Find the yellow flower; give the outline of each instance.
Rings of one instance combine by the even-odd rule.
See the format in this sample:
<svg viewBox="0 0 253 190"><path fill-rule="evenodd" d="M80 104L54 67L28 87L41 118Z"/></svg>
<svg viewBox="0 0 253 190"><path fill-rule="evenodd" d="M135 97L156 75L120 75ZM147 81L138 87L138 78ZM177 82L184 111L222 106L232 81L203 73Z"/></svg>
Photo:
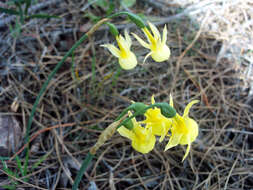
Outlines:
<svg viewBox="0 0 253 190"><path fill-rule="evenodd" d="M136 120L134 117L132 120L134 126L132 130L130 130L122 126L118 129L117 130L120 134L120 135L125 137L131 140L132 142L132 146L135 150L144 154L149 152L154 148L155 142L156 141L155 137L152 133L152 128L147 129L147 128L142 127ZM129 115L131 115L130 113Z"/></svg>
<svg viewBox="0 0 253 190"><path fill-rule="evenodd" d="M119 63L122 68L126 70L129 70L134 68L137 64L137 60L135 55L130 49L132 42L132 41L127 31L126 30L124 31L125 37L125 38L121 35L116 36L116 40L119 47L119 49L114 46L115 45L109 44L105 44L101 46L105 47L108 48L108 49L113 55L119 59Z"/></svg>
<svg viewBox="0 0 253 190"><path fill-rule="evenodd" d="M155 135L161 136L159 140L159 142L162 142L164 138L168 133L169 130L171 126L171 119L169 119L162 115L160 109L158 108L150 108L152 109L148 109L145 114L144 114L146 118L142 123L146 124L147 129L148 128L152 128L152 133ZM151 103L154 104L155 102L154 96L152 96L151 99Z"/></svg>
<svg viewBox="0 0 253 190"><path fill-rule="evenodd" d="M198 125L195 120L192 119L188 116L190 108L193 106L191 105L198 103L198 100L193 100L185 108L183 116L181 116L178 114L173 118L172 119L172 123L171 136L169 141L165 148L165 151L173 147L179 145L177 144L184 145L188 145L187 148L187 149L182 161L186 158L189 153L191 145L191 143L195 140L198 135ZM170 99L170 104L173 108L173 101L171 96Z"/></svg>
<svg viewBox="0 0 253 190"><path fill-rule="evenodd" d="M139 42L142 46L146 48L151 50L151 52L147 54L144 60L145 61L151 55L152 58L157 62L162 62L169 59L170 55L170 50L168 46L166 45L167 35L167 28L165 24L163 31L163 35L162 40L160 34L156 26L149 22L148 23L150 28L153 34L153 36L150 32L147 28L148 27L144 27L142 30L147 38L149 43L144 42L142 39L135 34L133 34L134 36Z"/></svg>

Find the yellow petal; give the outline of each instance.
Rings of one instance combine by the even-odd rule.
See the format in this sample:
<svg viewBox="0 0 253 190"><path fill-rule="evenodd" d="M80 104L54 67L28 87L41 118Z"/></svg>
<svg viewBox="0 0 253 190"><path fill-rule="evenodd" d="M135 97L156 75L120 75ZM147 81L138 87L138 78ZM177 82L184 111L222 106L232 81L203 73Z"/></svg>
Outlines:
<svg viewBox="0 0 253 190"><path fill-rule="evenodd" d="M163 31L163 35L162 44L165 45L167 40L167 28L165 24Z"/></svg>
<svg viewBox="0 0 253 190"><path fill-rule="evenodd" d="M132 145L135 150L144 154L148 153L149 152L154 148L156 139L154 135L152 135L151 130L152 129L146 130L147 129L143 129L141 130L145 130L145 131L142 138L140 138L137 136L135 136L132 142Z"/></svg>
<svg viewBox="0 0 253 190"><path fill-rule="evenodd" d="M141 30L144 32L144 33L150 44L150 46L149 44L150 49L155 49L157 42L157 41L147 28L146 27Z"/></svg>
<svg viewBox="0 0 253 190"><path fill-rule="evenodd" d="M182 160L182 163L188 155L191 147L191 144L188 144L185 154Z"/></svg>
<svg viewBox="0 0 253 190"><path fill-rule="evenodd" d="M185 125L187 128L187 133L183 135L183 137L181 139L180 143L181 145L185 145L194 142L198 135L198 125L195 120L194 120L190 118L186 118L184 119Z"/></svg>
<svg viewBox="0 0 253 190"><path fill-rule="evenodd" d="M170 96L170 106L173 107L174 107L173 102L173 98L171 93Z"/></svg>
<svg viewBox="0 0 253 190"><path fill-rule="evenodd" d="M161 135L159 139L159 143L161 143L164 139L166 135L164 134L162 135Z"/></svg>
<svg viewBox="0 0 253 190"><path fill-rule="evenodd" d="M148 44L144 41L138 36L136 34L132 33L132 34L140 44L144 47L148 49L150 49L150 45Z"/></svg>
<svg viewBox="0 0 253 190"><path fill-rule="evenodd" d="M154 95L152 95L151 100L151 104L154 104L155 102Z"/></svg>
<svg viewBox="0 0 253 190"><path fill-rule="evenodd" d="M117 129L117 130L121 136L125 137L131 140L133 139L134 135L134 133L128 129L123 126L122 126Z"/></svg>
<svg viewBox="0 0 253 190"><path fill-rule="evenodd" d="M189 111L192 106L193 105L199 102L198 100L194 100L190 102L185 108L184 112L183 117L188 117Z"/></svg>
<svg viewBox="0 0 253 190"><path fill-rule="evenodd" d="M154 35L155 39L157 40L161 39L160 34L156 26L150 22L148 22L148 24L151 30Z"/></svg>
<svg viewBox="0 0 253 190"><path fill-rule="evenodd" d="M116 37L117 42L119 47L121 51L122 52L120 53L125 55L126 53L126 52L130 51L130 47L126 40L121 36L123 35L120 35Z"/></svg>
<svg viewBox="0 0 253 190"><path fill-rule="evenodd" d="M143 62L144 64L146 60L151 54L152 56L152 52L149 52L145 57Z"/></svg>
<svg viewBox="0 0 253 190"><path fill-rule="evenodd" d="M108 49L114 56L119 58L120 56L120 50L113 45L111 44L105 44L100 46L104 47L108 48Z"/></svg>
<svg viewBox="0 0 253 190"><path fill-rule="evenodd" d="M171 148L178 145L182 136L182 134L177 133L173 133L175 134L172 134L168 143L165 148L165 152L166 151Z"/></svg>
<svg viewBox="0 0 253 190"><path fill-rule="evenodd" d="M129 49L132 43L132 41L127 31L128 30L124 30L124 32L125 38L128 44L129 47Z"/></svg>

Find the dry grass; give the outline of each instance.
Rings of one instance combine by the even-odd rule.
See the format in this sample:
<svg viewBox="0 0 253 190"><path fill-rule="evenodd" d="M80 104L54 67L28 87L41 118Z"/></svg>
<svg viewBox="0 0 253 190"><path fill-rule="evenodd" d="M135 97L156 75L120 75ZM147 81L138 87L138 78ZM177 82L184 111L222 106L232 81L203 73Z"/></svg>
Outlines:
<svg viewBox="0 0 253 190"><path fill-rule="evenodd" d="M142 155L134 151L128 141L116 134L97 154L81 183L82 189L192 189L253 189L253 155L252 97L249 93L251 79L243 77L242 72L245 64L251 65L242 58L239 66L235 60L220 55L226 41L217 36L230 35L224 30L217 30L212 36L205 31L209 23L198 24L183 14L178 13L178 7L169 7L165 10L152 1L145 2L141 1L130 10L137 12L141 12L146 9L145 15L152 15L156 24L156 18L160 18L158 25L168 23L168 42L172 51L171 59L167 62L154 64L150 58L144 65L137 66L134 70L118 72L116 59L98 45L112 40L107 30L101 29L95 36L80 47L75 53L74 62L75 68L79 73L80 80L74 79L71 70L71 61L70 57L51 82L38 108L32 127L32 135L39 130L60 124L76 123L74 127L57 128L42 134L32 142L31 155L29 162L29 180L25 183L21 177L17 187L28 189L35 186L48 189L65 189L70 188L82 161L102 130L116 118L120 111L130 104L131 100L149 103L151 95L155 95L157 101L169 101L169 93L173 94L177 110L181 113L188 102L193 99L198 99L202 101L192 109L190 115L198 121L200 128L200 133L186 161L181 162L185 149L179 146L163 153L165 143L157 144L155 149L147 155ZM103 16L101 9L95 9L88 6L86 1L66 1L58 6L53 3L44 10L54 14L61 15L65 19L47 21L43 20L31 21L23 28L23 34L17 39L12 39L5 27L1 29L1 46L0 50L1 72L1 94L0 98L1 112L6 114L13 115L20 121L24 133L28 117L37 94L43 83L47 78L52 69L81 34L89 29L92 24L88 19L83 17L82 9L88 12ZM144 59L146 51L135 43L134 48L140 62ZM12 181L5 174L0 171L0 185L8 184ZM17 96L19 107L17 113L11 112L10 106ZM32 170L30 166L47 154L46 158L39 166ZM15 160L7 164L9 168L13 170L17 167ZM96 74L92 75L92 64L95 60ZM130 30L137 32L135 27L126 23ZM225 14L237 19L236 9L233 14ZM209 13L208 18L213 21L213 13ZM175 17L168 17L168 15L180 15ZM115 22L122 24L119 19Z"/></svg>

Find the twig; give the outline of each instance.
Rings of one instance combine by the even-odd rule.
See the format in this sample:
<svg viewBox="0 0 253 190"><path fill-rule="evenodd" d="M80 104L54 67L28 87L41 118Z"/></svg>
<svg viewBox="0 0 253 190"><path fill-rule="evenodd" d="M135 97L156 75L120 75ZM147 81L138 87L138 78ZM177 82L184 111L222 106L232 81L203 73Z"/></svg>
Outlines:
<svg viewBox="0 0 253 190"><path fill-rule="evenodd" d="M56 128L63 127L70 127L76 124L74 123L66 123L68 124L63 124L57 125L43 129L39 130L36 134L34 134L28 142L16 153L7 161L10 162L12 160L18 155L27 147L29 143L35 139L36 137L42 133L47 132L45 131L49 131Z"/></svg>
<svg viewBox="0 0 253 190"><path fill-rule="evenodd" d="M27 186L32 187L36 189L47 190L47 189L37 186L34 185L26 182L16 177L11 175L4 171L5 170L0 169L1 172L5 174L9 177L24 184L29 185Z"/></svg>

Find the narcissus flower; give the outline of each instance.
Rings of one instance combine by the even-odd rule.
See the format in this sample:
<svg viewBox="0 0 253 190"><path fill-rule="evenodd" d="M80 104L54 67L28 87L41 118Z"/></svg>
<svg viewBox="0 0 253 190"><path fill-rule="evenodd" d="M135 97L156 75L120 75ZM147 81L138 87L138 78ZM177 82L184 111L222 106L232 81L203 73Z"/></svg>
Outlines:
<svg viewBox="0 0 253 190"><path fill-rule="evenodd" d="M167 118L161 114L161 113L160 109L155 107L155 108L148 109L145 114L144 114L146 118L142 123L146 124L147 129L148 128L152 128L152 132L154 135L161 136L159 140L159 142L162 142L164 138L168 133L169 130L171 126L172 120ZM151 103L154 104L155 102L154 96L152 96L151 99Z"/></svg>
<svg viewBox="0 0 253 190"><path fill-rule="evenodd" d="M152 58L157 62L162 62L169 59L170 55L170 50L168 46L166 45L167 35L167 29L166 25L164 26L163 33L163 37L161 38L160 34L156 26L149 22L148 23L150 28L152 32L152 35L151 33L147 27L142 28L142 30L148 40L148 43L147 43L140 38L140 37L135 34L133 34L134 36L139 42L142 46L146 48L151 50L151 52L147 54L144 60L145 61L151 55Z"/></svg>
<svg viewBox="0 0 253 190"><path fill-rule="evenodd" d="M134 126L132 130L130 130L122 126L118 129L117 130L120 134L120 135L125 137L131 140L132 141L131 144L134 149L139 152L144 154L150 152L154 147L156 139L154 135L152 133L152 128L145 128L140 125L136 120L134 117L132 120Z"/></svg>
<svg viewBox="0 0 253 190"><path fill-rule="evenodd" d="M137 64L137 60L135 55L130 49L132 42L132 41L127 31L125 30L124 32L125 38L121 35L116 36L116 40L119 47L119 49L114 46L115 45L109 44L105 44L101 46L105 47L108 48L108 49L113 55L119 59L119 63L122 68L122 69L129 70L134 68Z"/></svg>
<svg viewBox="0 0 253 190"><path fill-rule="evenodd" d="M195 101L191 101L185 108L183 116L180 116L178 113L173 119L172 117L172 122L171 135L170 139L168 143L165 148L165 151L173 147L179 145L177 144L184 145L188 145L184 156L182 161L186 158L189 153L191 145L192 142L195 141L195 140L198 135L198 125L195 120L192 119L188 116L190 108L193 106L191 105L198 103L198 100L193 100ZM170 104L173 108L173 101L171 96L170 100Z"/></svg>

